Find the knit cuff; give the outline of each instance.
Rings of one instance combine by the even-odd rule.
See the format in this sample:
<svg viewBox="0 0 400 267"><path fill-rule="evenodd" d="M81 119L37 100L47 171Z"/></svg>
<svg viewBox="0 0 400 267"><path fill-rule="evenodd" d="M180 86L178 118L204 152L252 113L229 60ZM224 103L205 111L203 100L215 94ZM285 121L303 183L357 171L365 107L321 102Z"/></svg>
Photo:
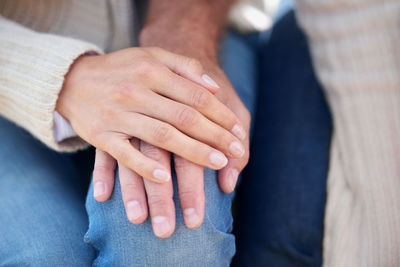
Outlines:
<svg viewBox="0 0 400 267"><path fill-rule="evenodd" d="M15 23L4 19L0 19L0 103L0 114L24 128L52 149L59 151L73 151L87 147L87 143L78 137L67 139L57 144L55 139L53 129L54 120L53 115L58 97L64 81L64 77L75 59L84 54L90 52L103 53L100 49L92 44L70 38L34 32Z"/></svg>

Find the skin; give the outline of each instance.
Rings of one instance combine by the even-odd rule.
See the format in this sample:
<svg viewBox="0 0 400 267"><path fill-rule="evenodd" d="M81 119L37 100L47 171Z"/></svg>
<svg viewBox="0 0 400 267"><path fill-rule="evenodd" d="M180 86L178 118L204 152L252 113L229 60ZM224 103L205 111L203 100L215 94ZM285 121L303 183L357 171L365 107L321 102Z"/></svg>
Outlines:
<svg viewBox="0 0 400 267"><path fill-rule="evenodd" d="M236 116L204 87L175 73L173 68L181 68L182 73L186 72L188 77L198 77L199 83L204 69L198 62L166 51L159 48L130 48L104 55L94 56L83 56L74 63L67 76L56 108L69 120L79 136L100 149L107 152L120 162L143 177L156 182L165 182L170 180L170 172L160 163L145 156L132 146L129 141L134 136L149 143L177 154L195 163L217 169L224 167L227 161L222 153L240 158L244 153L240 140L230 132L238 122ZM208 129L207 133L200 129Z"/></svg>
<svg viewBox="0 0 400 267"><path fill-rule="evenodd" d="M217 49L221 32L224 26L227 11L232 1L228 0L209 1L199 0L182 1L178 0L168 1L152 0L149 6L146 22L140 36L141 47L156 46L181 55L198 60L206 73L214 79L220 88L216 90L210 87L206 88L237 117L246 134L235 134L243 139L241 139L245 147L245 154L239 158L235 158L228 155L228 164L218 171L218 180L222 191L229 193L234 190L239 174L246 165L249 157L249 139L250 117L249 113L241 101L224 73L218 65L217 56ZM144 179L138 174L126 167L118 161L120 182L128 218L132 223L139 224L146 220L149 209L155 235L161 238L169 237L173 233L175 226L175 209L172 197L173 193L172 182L161 184ZM178 186L179 196L186 226L193 229L200 226L204 217L204 181L203 164L194 163L174 153L173 158L178 179ZM108 199L112 192L116 162L112 156L98 149L96 153L96 160L93 177L94 183L101 182L106 185L106 190L99 194L95 194L95 198L99 201L104 201ZM165 150L147 143L142 140L134 139L131 144L140 149L143 154L157 161L169 170L171 154ZM178 75L185 75L178 71Z"/></svg>

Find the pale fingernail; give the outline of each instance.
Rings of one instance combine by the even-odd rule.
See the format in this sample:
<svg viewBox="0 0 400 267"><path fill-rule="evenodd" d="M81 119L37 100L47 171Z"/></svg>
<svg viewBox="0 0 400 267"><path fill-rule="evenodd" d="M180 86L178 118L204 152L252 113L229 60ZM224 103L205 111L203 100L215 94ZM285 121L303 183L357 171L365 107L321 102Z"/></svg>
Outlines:
<svg viewBox="0 0 400 267"><path fill-rule="evenodd" d="M220 88L216 82L209 76L205 74L203 74L202 77L203 80L209 85L213 87Z"/></svg>
<svg viewBox="0 0 400 267"><path fill-rule="evenodd" d="M230 187L230 192L233 192L236 186L239 174L239 172L235 169L231 169L229 172L228 183L229 189Z"/></svg>
<svg viewBox="0 0 400 267"><path fill-rule="evenodd" d="M103 182L96 182L94 186L94 196L95 198L104 194L105 192L105 186Z"/></svg>
<svg viewBox="0 0 400 267"><path fill-rule="evenodd" d="M166 182L170 180L171 179L171 175L167 172L163 170L159 169L155 169L153 172L153 176L158 180Z"/></svg>
<svg viewBox="0 0 400 267"><path fill-rule="evenodd" d="M128 218L130 221L135 220L143 216L143 211L139 202L135 200L127 203L127 214Z"/></svg>
<svg viewBox="0 0 400 267"><path fill-rule="evenodd" d="M232 133L238 138L242 140L246 137L246 133L243 127L237 124L232 128Z"/></svg>
<svg viewBox="0 0 400 267"><path fill-rule="evenodd" d="M212 152L210 155L210 160L211 164L215 166L217 168L221 168L225 166L228 162L228 160L222 153L218 152Z"/></svg>
<svg viewBox="0 0 400 267"><path fill-rule="evenodd" d="M185 224L190 228L194 228L198 226L200 222L200 218L196 212L197 211L193 208L188 208L183 211L185 220Z"/></svg>
<svg viewBox="0 0 400 267"><path fill-rule="evenodd" d="M155 216L153 219L152 217L153 229L156 236L161 237L168 233L170 230L170 225L166 217L162 216Z"/></svg>
<svg viewBox="0 0 400 267"><path fill-rule="evenodd" d="M244 155L245 151L243 145L239 142L235 141L231 143L230 148L230 152L236 157L242 157Z"/></svg>

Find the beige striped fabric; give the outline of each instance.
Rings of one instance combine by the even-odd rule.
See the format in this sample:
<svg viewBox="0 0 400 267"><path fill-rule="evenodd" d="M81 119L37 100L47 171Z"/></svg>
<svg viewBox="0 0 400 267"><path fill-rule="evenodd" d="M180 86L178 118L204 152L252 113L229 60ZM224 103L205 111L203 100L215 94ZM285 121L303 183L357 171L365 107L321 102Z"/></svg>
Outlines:
<svg viewBox="0 0 400 267"><path fill-rule="evenodd" d="M298 17L311 42L313 59L318 76L323 85L334 116L334 136L332 145L325 224L324 251L324 267L379 267L400 266L400 0L298 0Z"/></svg>
<svg viewBox="0 0 400 267"><path fill-rule="evenodd" d="M64 0L60 1L46 0L0 0L0 115L23 127L51 148L62 151L73 151L88 145L79 138L72 138L59 143L55 141L53 131L53 114L58 96L63 83L64 77L73 61L82 54L92 51L99 53L128 47L135 43L133 25L134 19L130 0Z"/></svg>

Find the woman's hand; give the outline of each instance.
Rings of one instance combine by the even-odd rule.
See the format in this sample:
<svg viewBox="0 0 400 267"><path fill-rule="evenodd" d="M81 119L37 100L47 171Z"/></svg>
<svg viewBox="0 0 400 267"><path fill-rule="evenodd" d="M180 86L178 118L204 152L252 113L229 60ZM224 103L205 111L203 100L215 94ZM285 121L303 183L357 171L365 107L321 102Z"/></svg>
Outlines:
<svg viewBox="0 0 400 267"><path fill-rule="evenodd" d="M68 119L77 134L94 146L108 153L122 164L144 178L158 182L165 182L171 179L170 171L157 161L143 155L130 142L133 136L148 143L174 153L196 164L214 169L221 169L228 163L225 156L239 158L244 157L245 151L241 141L247 136L238 118L209 91L218 92L218 86L204 72L202 66L198 61L171 53L159 48L130 48L105 55L93 56L83 56L76 60L66 77L57 105L57 110Z"/></svg>

